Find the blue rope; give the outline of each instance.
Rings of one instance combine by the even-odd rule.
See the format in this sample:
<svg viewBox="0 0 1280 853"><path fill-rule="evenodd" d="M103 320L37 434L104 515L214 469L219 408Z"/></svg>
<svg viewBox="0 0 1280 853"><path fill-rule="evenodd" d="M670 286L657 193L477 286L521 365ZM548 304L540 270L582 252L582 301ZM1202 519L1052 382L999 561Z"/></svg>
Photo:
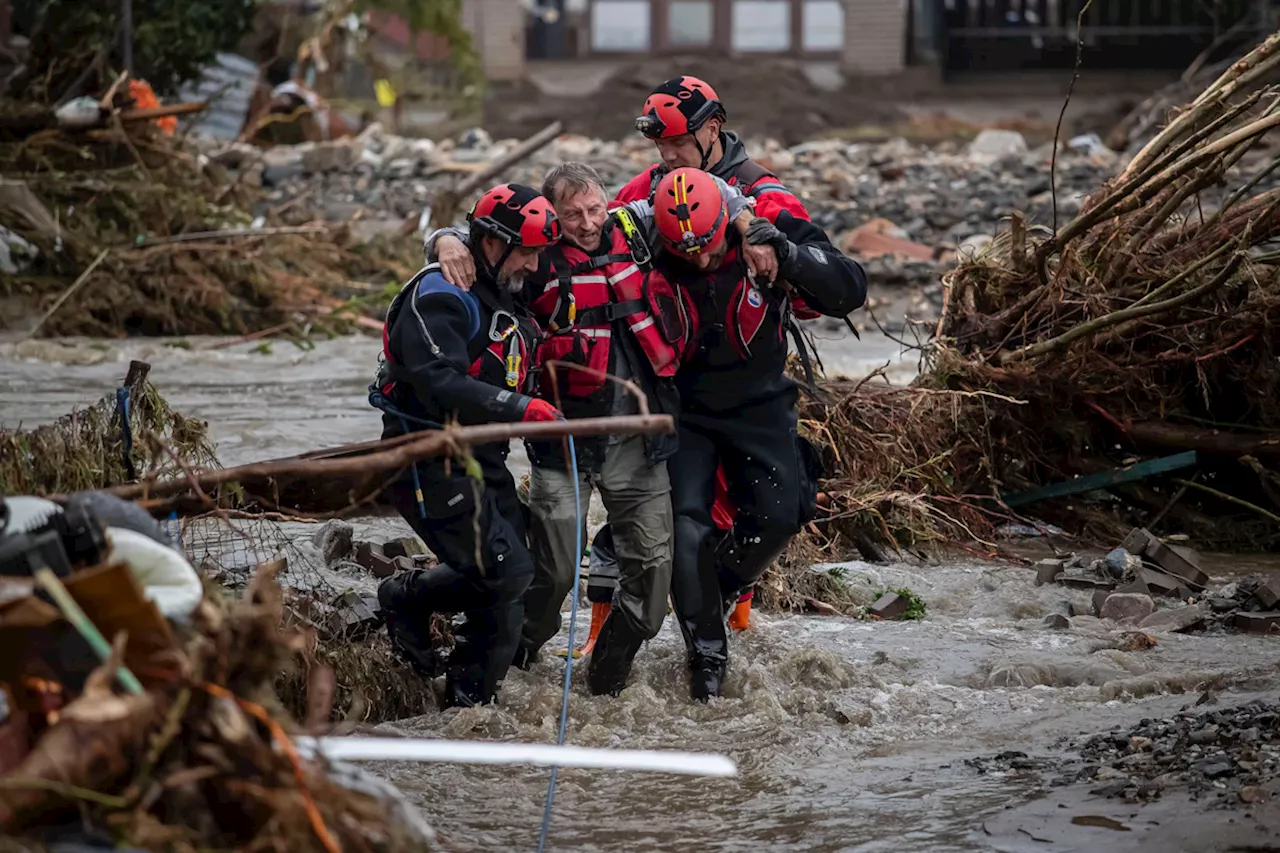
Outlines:
<svg viewBox="0 0 1280 853"><path fill-rule="evenodd" d="M561 746L565 741L574 652L575 629L579 603L579 592L581 565L583 520L582 515L578 470L573 436L568 436L568 454L571 466L574 488L576 530L575 535L576 548L574 553L579 557L575 560L571 602L571 613L568 634L568 652L563 686L562 705L557 742ZM553 765L548 785L537 853L543 853L548 834L558 774L558 765Z"/></svg>

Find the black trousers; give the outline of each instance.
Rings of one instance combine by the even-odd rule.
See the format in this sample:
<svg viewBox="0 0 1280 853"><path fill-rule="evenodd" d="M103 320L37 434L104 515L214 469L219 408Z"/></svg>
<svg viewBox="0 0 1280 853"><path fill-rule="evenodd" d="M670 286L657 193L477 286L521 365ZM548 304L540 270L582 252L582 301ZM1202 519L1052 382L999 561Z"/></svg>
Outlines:
<svg viewBox="0 0 1280 853"><path fill-rule="evenodd" d="M442 461L418 464L425 515L416 498L411 474L407 472L390 490L394 506L439 559L440 565L413 573L403 584L395 606L425 629L432 613L466 613L467 626L459 635L448 668L449 689L472 705L492 701L513 659L518 644L523 616L522 597L533 576L533 562L526 545L525 521L512 477L505 467L497 471L486 470L483 485L464 475L456 462L448 474Z"/></svg>
<svg viewBox="0 0 1280 853"><path fill-rule="evenodd" d="M722 666L727 662L726 612L741 591L753 585L799 530L815 496L816 485L807 472L797 439L797 389L793 386L777 396L725 410L699 408L697 399L686 399L680 416L679 449L669 464L675 519L672 591L677 617L687 643L691 667ZM723 461L731 498L738 509L734 528L726 534L716 531L711 515L717 467Z"/></svg>

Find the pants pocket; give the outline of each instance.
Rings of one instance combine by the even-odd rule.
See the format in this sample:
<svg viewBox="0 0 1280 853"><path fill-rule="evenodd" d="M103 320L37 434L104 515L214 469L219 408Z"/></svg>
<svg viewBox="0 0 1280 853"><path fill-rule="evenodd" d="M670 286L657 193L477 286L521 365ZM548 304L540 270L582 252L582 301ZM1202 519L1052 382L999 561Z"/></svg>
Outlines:
<svg viewBox="0 0 1280 853"><path fill-rule="evenodd" d="M482 490L484 486L466 475L455 475L445 476L442 472L440 476L428 476L421 479L421 500L428 518L434 521L446 521L464 516L474 515L477 506L476 499L477 491Z"/></svg>

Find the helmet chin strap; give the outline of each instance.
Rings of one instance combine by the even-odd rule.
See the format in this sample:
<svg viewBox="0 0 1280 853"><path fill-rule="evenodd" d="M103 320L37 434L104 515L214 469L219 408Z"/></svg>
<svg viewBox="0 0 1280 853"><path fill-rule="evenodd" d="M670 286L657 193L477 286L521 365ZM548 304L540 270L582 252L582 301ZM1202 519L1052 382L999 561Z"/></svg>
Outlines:
<svg viewBox="0 0 1280 853"><path fill-rule="evenodd" d="M479 269L483 270L495 284L499 284L499 273L514 250L514 245L510 243L505 243L505 250L496 263L491 265L487 259L482 242L485 235L482 234L472 248L472 255Z"/></svg>
<svg viewBox="0 0 1280 853"><path fill-rule="evenodd" d="M701 156L701 160L699 168L702 171L708 171L709 160L714 150L719 134L718 130L716 136L705 150L697 138L696 133L693 136L695 144Z"/></svg>

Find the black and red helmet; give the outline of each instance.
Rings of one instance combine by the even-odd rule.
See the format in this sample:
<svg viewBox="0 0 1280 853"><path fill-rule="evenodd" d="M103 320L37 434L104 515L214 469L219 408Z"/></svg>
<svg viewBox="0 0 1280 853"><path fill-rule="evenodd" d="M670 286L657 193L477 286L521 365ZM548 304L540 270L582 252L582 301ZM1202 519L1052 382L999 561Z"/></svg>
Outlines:
<svg viewBox="0 0 1280 853"><path fill-rule="evenodd" d="M467 215L467 220L472 229L500 240L510 247L540 248L559 242L561 232L557 216L551 203L534 188L519 184L504 184L493 187L480 197Z"/></svg>
<svg viewBox="0 0 1280 853"><path fill-rule="evenodd" d="M667 174L659 183L653 198L655 224L665 244L674 251L685 256L694 256L719 243L726 233L728 212L719 187L709 173L694 168L679 168Z"/></svg>
<svg viewBox="0 0 1280 853"><path fill-rule="evenodd" d="M679 76L666 81L656 88L644 103L641 116L636 119L636 128L650 139L672 138L696 131L712 118L726 120L727 114L714 89L703 80L690 76Z"/></svg>

